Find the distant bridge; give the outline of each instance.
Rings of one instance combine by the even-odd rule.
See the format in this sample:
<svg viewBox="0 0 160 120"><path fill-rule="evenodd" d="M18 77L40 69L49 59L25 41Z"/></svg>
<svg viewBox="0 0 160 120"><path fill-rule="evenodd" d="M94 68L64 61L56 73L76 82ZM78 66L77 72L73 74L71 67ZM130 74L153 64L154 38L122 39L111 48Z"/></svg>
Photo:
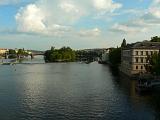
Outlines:
<svg viewBox="0 0 160 120"><path fill-rule="evenodd" d="M32 51L32 53L30 55L33 60L34 56L43 55L44 57L45 52L43 51Z"/></svg>
<svg viewBox="0 0 160 120"><path fill-rule="evenodd" d="M44 55L44 53L32 53L33 56L40 55Z"/></svg>
<svg viewBox="0 0 160 120"><path fill-rule="evenodd" d="M40 55L44 55L46 53L43 51L35 51L31 53L33 56Z"/></svg>

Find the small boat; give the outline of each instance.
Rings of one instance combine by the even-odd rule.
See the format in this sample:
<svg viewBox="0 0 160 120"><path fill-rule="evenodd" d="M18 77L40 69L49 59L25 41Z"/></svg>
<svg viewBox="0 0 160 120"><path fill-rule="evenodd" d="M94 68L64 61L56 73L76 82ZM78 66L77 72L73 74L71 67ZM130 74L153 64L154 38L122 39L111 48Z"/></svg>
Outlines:
<svg viewBox="0 0 160 120"><path fill-rule="evenodd" d="M137 90L135 91L142 92L147 92L152 90L152 85L150 85L146 83L144 84L137 84L135 89Z"/></svg>
<svg viewBox="0 0 160 120"><path fill-rule="evenodd" d="M17 63L17 60L15 59L5 59L7 60L2 60L1 66L2 65L13 65Z"/></svg>
<svg viewBox="0 0 160 120"><path fill-rule="evenodd" d="M152 87L151 81L151 77L146 77L143 76L139 77L139 78L137 82L136 87L135 86L136 91L141 92L146 92L151 91L153 86Z"/></svg>
<svg viewBox="0 0 160 120"><path fill-rule="evenodd" d="M11 65L11 63L2 63L2 65Z"/></svg>

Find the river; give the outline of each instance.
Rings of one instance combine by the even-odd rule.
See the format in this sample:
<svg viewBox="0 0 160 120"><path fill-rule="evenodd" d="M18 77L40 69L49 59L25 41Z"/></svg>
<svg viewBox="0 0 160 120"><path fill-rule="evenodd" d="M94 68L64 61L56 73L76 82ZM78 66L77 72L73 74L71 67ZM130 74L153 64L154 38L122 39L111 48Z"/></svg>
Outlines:
<svg viewBox="0 0 160 120"><path fill-rule="evenodd" d="M113 73L110 68L106 65L102 65L95 62L90 64L72 63L60 63L38 64L19 64L11 66L4 65L0 65L0 120L118 120L149 120L160 119L160 94L157 92L151 94L145 95L140 95L135 92L135 81L123 78L118 75Z"/></svg>

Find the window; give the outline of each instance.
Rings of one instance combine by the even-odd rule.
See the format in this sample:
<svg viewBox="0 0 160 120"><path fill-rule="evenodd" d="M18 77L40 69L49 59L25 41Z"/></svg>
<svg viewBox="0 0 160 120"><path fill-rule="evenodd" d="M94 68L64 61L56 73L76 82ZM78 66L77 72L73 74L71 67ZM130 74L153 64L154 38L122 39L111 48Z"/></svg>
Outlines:
<svg viewBox="0 0 160 120"><path fill-rule="evenodd" d="M141 58L141 63L143 63L143 58Z"/></svg>
<svg viewBox="0 0 160 120"><path fill-rule="evenodd" d="M141 66L141 69L143 69L143 66Z"/></svg>
<svg viewBox="0 0 160 120"><path fill-rule="evenodd" d="M138 69L138 66L136 66L136 69Z"/></svg>
<svg viewBox="0 0 160 120"><path fill-rule="evenodd" d="M138 62L138 58L135 58L136 62L137 64Z"/></svg>
<svg viewBox="0 0 160 120"><path fill-rule="evenodd" d="M146 55L148 55L148 51L146 51Z"/></svg>
<svg viewBox="0 0 160 120"><path fill-rule="evenodd" d="M143 51L141 51L141 55L143 55Z"/></svg>
<svg viewBox="0 0 160 120"><path fill-rule="evenodd" d="M138 51L136 51L136 55L138 55Z"/></svg>
<svg viewBox="0 0 160 120"><path fill-rule="evenodd" d="M150 52L152 56L153 52L153 51Z"/></svg>

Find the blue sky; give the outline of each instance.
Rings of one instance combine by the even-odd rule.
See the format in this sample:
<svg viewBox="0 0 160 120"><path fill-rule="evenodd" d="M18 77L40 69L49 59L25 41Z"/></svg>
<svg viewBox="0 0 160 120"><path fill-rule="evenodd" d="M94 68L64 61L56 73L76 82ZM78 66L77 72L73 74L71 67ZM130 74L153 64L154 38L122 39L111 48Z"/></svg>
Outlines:
<svg viewBox="0 0 160 120"><path fill-rule="evenodd" d="M160 27L160 0L0 0L0 48L20 48L44 50L50 48L50 46L60 47L65 46L69 46L75 49L92 48L103 48L114 47L121 44L123 38L126 38L127 42L130 43L138 41L149 40L152 36L159 35Z"/></svg>

